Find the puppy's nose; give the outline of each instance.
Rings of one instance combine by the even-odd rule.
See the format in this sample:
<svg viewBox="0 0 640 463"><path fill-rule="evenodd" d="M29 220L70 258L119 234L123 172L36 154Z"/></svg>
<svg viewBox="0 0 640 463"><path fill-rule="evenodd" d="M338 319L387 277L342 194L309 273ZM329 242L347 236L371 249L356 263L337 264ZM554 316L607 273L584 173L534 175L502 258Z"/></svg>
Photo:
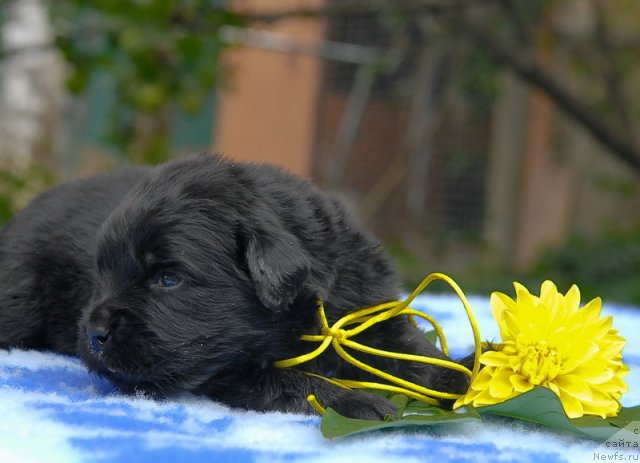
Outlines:
<svg viewBox="0 0 640 463"><path fill-rule="evenodd" d="M87 335L89 340L90 346L93 352L98 353L102 351L105 347L109 340L109 331L107 328L100 326L87 327Z"/></svg>

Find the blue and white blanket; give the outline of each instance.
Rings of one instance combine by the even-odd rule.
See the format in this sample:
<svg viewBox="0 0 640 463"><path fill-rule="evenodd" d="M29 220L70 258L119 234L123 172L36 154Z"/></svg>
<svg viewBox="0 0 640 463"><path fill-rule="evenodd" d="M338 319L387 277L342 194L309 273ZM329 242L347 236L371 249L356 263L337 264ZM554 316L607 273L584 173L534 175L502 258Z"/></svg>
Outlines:
<svg viewBox="0 0 640 463"><path fill-rule="evenodd" d="M594 461L599 443L518 422L505 420L375 432L334 440L324 440L319 429L319 418L289 414L238 411L202 397L185 396L159 401L124 395L115 390L111 384L86 370L77 359L46 352L14 350L0 352L0 463L32 462L61 463L88 462L281 462L393 462L446 461L467 462L495 461L508 462L535 462ZM420 296L412 307L426 311L440 321L454 355L471 352L471 333L458 298L447 296ZM624 356L632 371L626 380L631 390L623 397L623 406L640 405L640 310L606 304L603 312L614 315L614 325L627 340ZM498 339L498 330L490 314L487 298L471 297L470 301L478 319L483 339Z"/></svg>

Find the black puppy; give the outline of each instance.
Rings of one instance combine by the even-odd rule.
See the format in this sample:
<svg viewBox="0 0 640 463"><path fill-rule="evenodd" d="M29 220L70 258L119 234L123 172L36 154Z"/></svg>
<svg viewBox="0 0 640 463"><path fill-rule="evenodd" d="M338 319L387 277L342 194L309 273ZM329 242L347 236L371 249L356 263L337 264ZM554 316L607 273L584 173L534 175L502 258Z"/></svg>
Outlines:
<svg viewBox="0 0 640 463"><path fill-rule="evenodd" d="M318 333L317 299L323 299L330 323L349 311L399 297L398 277L378 242L362 230L336 201L302 180L271 166L231 163L213 155L202 155L152 168L132 168L59 186L40 196L0 232L0 347L44 348L81 357L88 366L126 391L139 390L162 396L184 390L206 395L231 405L257 410L312 411L305 398L313 392L321 404L353 417L380 418L395 411L391 403L379 396L346 390L295 369L276 369L272 362L307 352L315 345L299 341L300 335ZM359 336L362 342L383 349L445 357L402 317L377 326ZM429 387L461 393L467 386L461 374L437 367L369 357L376 366ZM303 369L349 379L370 378L329 352Z"/></svg>

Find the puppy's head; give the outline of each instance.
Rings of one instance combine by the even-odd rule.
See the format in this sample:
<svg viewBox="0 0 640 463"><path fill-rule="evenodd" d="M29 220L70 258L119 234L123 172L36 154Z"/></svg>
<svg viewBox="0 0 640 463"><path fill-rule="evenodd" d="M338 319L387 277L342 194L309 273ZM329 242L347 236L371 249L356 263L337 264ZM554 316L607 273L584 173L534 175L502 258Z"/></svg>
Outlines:
<svg viewBox="0 0 640 463"><path fill-rule="evenodd" d="M195 389L220 373L251 361L269 363L285 353L278 351L278 336L285 332L289 337L294 328L281 326L291 317L284 316L293 301L310 296L302 294L309 271L309 261L297 238L285 230L278 218L244 182L232 165L211 157L201 157L160 167L146 180L133 189L103 225L97 245L95 294L80 323L79 352L87 364L122 387L165 393Z"/></svg>

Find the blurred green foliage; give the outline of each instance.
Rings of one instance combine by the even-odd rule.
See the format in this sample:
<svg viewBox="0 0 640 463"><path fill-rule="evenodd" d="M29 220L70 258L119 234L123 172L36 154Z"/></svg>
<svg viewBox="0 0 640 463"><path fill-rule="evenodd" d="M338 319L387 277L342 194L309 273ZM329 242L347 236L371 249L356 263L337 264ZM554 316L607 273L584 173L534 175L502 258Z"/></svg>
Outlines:
<svg viewBox="0 0 640 463"><path fill-rule="evenodd" d="M640 229L628 232L614 231L594 239L581 236L574 236L567 245L560 248L548 250L527 277L540 280L548 278L554 280L560 288L568 289L571 284L575 283L580 287L584 300L599 296L607 301L625 302L640 306Z"/></svg>
<svg viewBox="0 0 640 463"><path fill-rule="evenodd" d="M413 289L428 272L439 271L450 274L467 294L489 295L492 291L500 291L514 297L513 281L519 281L537 295L542 282L548 279L553 281L561 292L565 292L575 283L580 289L583 303L600 296L605 303L621 303L640 306L640 229L629 231L611 231L595 238L578 235L573 236L565 246L548 249L531 269L521 272L484 263L465 267L464 269L448 267L446 263L434 262L430 265L425 264L425 259L410 253L396 244L387 246L399 267L407 290ZM451 291L444 285L434 285L432 290L446 292Z"/></svg>
<svg viewBox="0 0 640 463"><path fill-rule="evenodd" d="M474 48L466 52L464 58L465 62L462 68L465 71L460 73L455 77L460 88L465 101L473 107L476 111L480 111L484 113L489 110L499 95L499 89L497 80L498 72L501 69L495 59L482 48Z"/></svg>
<svg viewBox="0 0 640 463"><path fill-rule="evenodd" d="M224 8L224 2L219 0L57 0L49 3L50 14L56 37L56 44L70 65L66 86L74 93L83 93L98 71L108 73L114 81L116 103L113 108L106 140L122 152L131 153L132 160L148 163L157 163L166 160L168 153L167 137L153 137L142 144L134 142L139 138L135 121L138 116L161 118L164 111L174 106L188 113L196 113L220 79L219 57L224 44L218 34L220 28L227 25L239 26L242 22L236 14ZM136 156L134 150L143 151Z"/></svg>
<svg viewBox="0 0 640 463"><path fill-rule="evenodd" d="M52 185L55 181L55 179L51 172L41 166L34 165L25 171L21 171L17 173L4 169L0 169L0 227L4 224L37 192Z"/></svg>

